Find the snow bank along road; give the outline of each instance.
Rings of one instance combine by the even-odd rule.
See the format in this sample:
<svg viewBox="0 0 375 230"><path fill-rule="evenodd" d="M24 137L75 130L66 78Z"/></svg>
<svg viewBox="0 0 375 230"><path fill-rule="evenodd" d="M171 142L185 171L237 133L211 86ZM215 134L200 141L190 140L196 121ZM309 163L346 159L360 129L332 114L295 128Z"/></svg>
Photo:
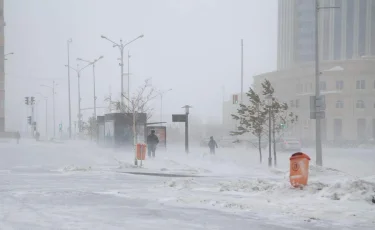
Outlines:
<svg viewBox="0 0 375 230"><path fill-rule="evenodd" d="M374 179L371 169L370 162L372 155L362 152L363 159L357 161L363 170L352 176L358 155L349 161L351 174L329 168L319 168L312 166L310 185L303 190L290 189L287 179L287 162L280 160L279 168L270 170L262 165L258 165L257 153L240 150L219 150L217 156L208 156L203 149L193 149L189 157L178 149L171 149L167 152L159 152L156 159L144 161L144 168L132 168L132 154L108 149L99 149L87 143L52 144L44 143L26 142L19 145L12 143L0 143L0 229L177 229L375 229L375 207L370 200L375 191ZM203 177L165 177L128 174L128 172L146 173L198 175ZM345 164L340 164L340 169L345 168ZM330 159L327 155L327 165Z"/></svg>

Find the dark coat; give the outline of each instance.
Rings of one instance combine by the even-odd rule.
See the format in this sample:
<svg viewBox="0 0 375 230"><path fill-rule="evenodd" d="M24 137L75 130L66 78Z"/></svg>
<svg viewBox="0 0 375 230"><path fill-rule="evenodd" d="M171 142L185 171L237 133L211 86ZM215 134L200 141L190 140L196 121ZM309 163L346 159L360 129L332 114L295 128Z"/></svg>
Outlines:
<svg viewBox="0 0 375 230"><path fill-rule="evenodd" d="M214 139L210 139L209 143L208 144L208 145L210 149L214 149L215 147L218 148L218 146L215 140Z"/></svg>
<svg viewBox="0 0 375 230"><path fill-rule="evenodd" d="M159 141L158 137L154 134L150 134L149 136L148 134L147 140L147 144L150 145L156 146L159 142Z"/></svg>

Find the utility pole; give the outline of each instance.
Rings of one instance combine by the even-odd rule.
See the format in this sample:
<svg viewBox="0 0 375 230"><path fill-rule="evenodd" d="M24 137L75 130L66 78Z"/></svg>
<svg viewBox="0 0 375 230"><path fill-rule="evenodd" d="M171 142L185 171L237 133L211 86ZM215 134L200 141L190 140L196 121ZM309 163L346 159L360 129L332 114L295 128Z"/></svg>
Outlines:
<svg viewBox="0 0 375 230"><path fill-rule="evenodd" d="M131 57L128 49L128 74L127 78L128 82L127 89L128 87L127 92L128 102L130 99L130 57ZM129 111L129 104L128 106L128 113Z"/></svg>
<svg viewBox="0 0 375 230"><path fill-rule="evenodd" d="M80 88L80 72L78 72L78 132L81 133L81 128L82 122L81 117L82 119L81 108L81 103ZM78 67L77 68L78 70Z"/></svg>
<svg viewBox="0 0 375 230"><path fill-rule="evenodd" d="M88 63L88 65L92 65L93 67L93 89L94 105L94 113L93 115L96 122L97 116L97 112L96 99L97 101L96 92L96 81L95 70L95 66L96 62L97 62L103 58L103 56L101 56L93 61L91 61L85 60L81 58L77 58L78 61L82 61ZM78 71L78 68L77 69Z"/></svg>
<svg viewBox="0 0 375 230"><path fill-rule="evenodd" d="M120 51L121 58L120 62L121 70L121 105L124 106L124 98L123 100L124 92L124 88L123 84L124 80L123 81L124 73L124 68L123 70L124 64L124 59L123 61L124 56L123 51L124 53L124 48L131 43L139 39L144 37L143 33L142 35L139 36L125 44L124 45L121 38L120 40L120 44L117 43L103 35L101 35L101 38L105 39L112 43L113 45L113 47L118 47ZM129 107L129 104L128 105Z"/></svg>
<svg viewBox="0 0 375 230"><path fill-rule="evenodd" d="M71 98L70 81L70 68L68 68L68 96L69 112L69 137L71 140L72 136L72 130L71 113ZM70 66L70 43L72 43L72 39L69 39L67 42L68 61L68 66Z"/></svg>
<svg viewBox="0 0 375 230"><path fill-rule="evenodd" d="M191 106L187 105L186 105L181 108L185 108L185 151L187 155L189 152L189 118L188 120L189 116L189 109L192 108Z"/></svg>
<svg viewBox="0 0 375 230"><path fill-rule="evenodd" d="M45 98L45 132L46 138L48 141L48 100L49 99Z"/></svg>
<svg viewBox="0 0 375 230"><path fill-rule="evenodd" d="M81 111L81 107L80 102L81 104L80 87L80 72L86 68L91 65L91 63L87 65L80 69L79 70L79 66L77 63L77 68L74 68L68 65L66 65L64 66L73 70L77 73L78 83L78 117L78 129L80 133L81 131L81 125L82 121L81 120L82 116Z"/></svg>
<svg viewBox="0 0 375 230"><path fill-rule="evenodd" d="M55 87L56 85L54 79L53 82L52 87L47 85L40 85L46 87L47 87L53 90L52 91L53 96L52 94L53 106L53 129L54 133L53 137L55 138L56 131L56 127L55 127L56 125L55 120L56 122L55 109Z"/></svg>
<svg viewBox="0 0 375 230"><path fill-rule="evenodd" d="M120 46L119 46L121 57L121 64L120 62L121 70L121 105L124 106L124 97L123 99L124 91L124 84L123 86L124 79L123 81L124 73L124 69L123 71L124 63L123 57L124 47L122 41L122 39L120 39Z"/></svg>
<svg viewBox="0 0 375 230"><path fill-rule="evenodd" d="M55 120L56 122L55 111L55 82L53 79L53 85L52 89L53 93L53 120L54 130L53 128L54 132L54 139L55 137L56 125Z"/></svg>
<svg viewBox="0 0 375 230"><path fill-rule="evenodd" d="M317 101L320 101L319 105L320 106L315 106L316 132L316 163L318 166L322 166L323 164L322 150L321 135L321 114L324 113L324 110L321 110L322 102L320 91L320 78L319 55L319 10L324 9L336 9L340 7L320 7L319 4L319 0L315 0L315 104L317 105Z"/></svg>
<svg viewBox="0 0 375 230"><path fill-rule="evenodd" d="M241 94L240 101L242 105L243 102L243 39L241 39Z"/></svg>

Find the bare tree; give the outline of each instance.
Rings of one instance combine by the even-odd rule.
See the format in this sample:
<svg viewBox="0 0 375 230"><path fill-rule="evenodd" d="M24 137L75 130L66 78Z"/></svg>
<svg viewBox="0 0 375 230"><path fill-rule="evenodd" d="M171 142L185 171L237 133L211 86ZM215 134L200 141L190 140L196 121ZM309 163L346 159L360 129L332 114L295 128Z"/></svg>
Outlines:
<svg viewBox="0 0 375 230"><path fill-rule="evenodd" d="M90 138L92 141L93 137L96 137L97 129L97 124L96 120L94 116L91 117L90 116L87 122L83 122L82 127L83 125L83 131L86 132L87 135L91 137Z"/></svg>
<svg viewBox="0 0 375 230"><path fill-rule="evenodd" d="M122 104L120 100L115 101L111 101L111 98L106 98L106 101L110 101L111 109L124 113L125 116L129 115L132 117L133 125L133 139L134 157L135 155L134 161L135 165L138 165L138 161L136 155L136 145L138 141L137 139L138 135L137 124L140 114L145 113L146 115L146 120L148 120L152 117L153 109L149 104L151 100L158 96L157 92L155 90L150 83L150 79L147 79L129 98L128 96L123 94L122 96L126 101L127 103ZM142 166L142 160L141 163Z"/></svg>

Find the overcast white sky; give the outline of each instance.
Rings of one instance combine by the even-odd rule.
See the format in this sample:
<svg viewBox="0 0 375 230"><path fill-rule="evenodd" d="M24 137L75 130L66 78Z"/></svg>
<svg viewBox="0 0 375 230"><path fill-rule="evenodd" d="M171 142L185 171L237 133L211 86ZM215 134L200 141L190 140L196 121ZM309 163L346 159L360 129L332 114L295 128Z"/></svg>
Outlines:
<svg viewBox="0 0 375 230"><path fill-rule="evenodd" d="M128 47L132 56L130 63L131 73L131 88L135 89L147 78L152 78L153 85L159 90L174 89L164 96L164 117L170 118L170 114L182 112L181 105L190 104L195 108L190 112L203 120L212 119L221 120L222 110L223 87L224 85L227 99L231 94L240 90L240 39L245 39L244 55L245 89L251 84L253 75L274 70L276 66L277 22L277 0L144 0L5 0L6 42L6 52L15 52L6 63L6 113L8 129L20 129L25 126L27 113L24 104L24 97L34 95L39 92L51 97L52 93L48 88L39 87L41 83L52 85L52 78L58 83L56 101L57 124L61 121L67 128L68 118L67 70L64 66L67 62L67 39L72 38L71 51L71 65L76 65L76 58L93 59L104 54L104 59L99 62L96 69L98 106L104 106L104 99L111 91L114 96L120 95L120 68L118 64L119 51L112 47L110 43L100 38L101 33L116 41L121 38L126 42L144 33L144 38L137 41ZM82 108L93 106L92 74L91 68L82 73ZM72 107L72 119L77 121L77 76L71 71ZM38 119L43 121L45 108L44 105L38 107ZM159 117L159 98L153 102L155 106L155 118ZM49 110L49 122L52 124L52 110ZM87 117L93 112L88 111L83 114ZM53 106L50 99L49 109ZM104 111L99 110L98 115Z"/></svg>

